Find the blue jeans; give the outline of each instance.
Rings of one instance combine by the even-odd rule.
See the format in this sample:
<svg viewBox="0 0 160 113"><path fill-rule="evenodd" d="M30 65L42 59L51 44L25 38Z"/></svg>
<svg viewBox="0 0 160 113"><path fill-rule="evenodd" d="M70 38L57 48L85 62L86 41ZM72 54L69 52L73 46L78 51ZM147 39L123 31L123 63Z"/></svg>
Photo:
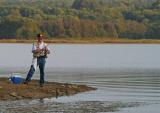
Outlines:
<svg viewBox="0 0 160 113"><path fill-rule="evenodd" d="M40 72L40 84L44 84L44 80L45 72L44 74L45 64L46 62L44 57L40 57L38 58L37 59L37 66L39 66ZM33 66L32 64L30 68L30 69L27 75L26 80L27 82L31 81L31 79L35 71L34 67Z"/></svg>

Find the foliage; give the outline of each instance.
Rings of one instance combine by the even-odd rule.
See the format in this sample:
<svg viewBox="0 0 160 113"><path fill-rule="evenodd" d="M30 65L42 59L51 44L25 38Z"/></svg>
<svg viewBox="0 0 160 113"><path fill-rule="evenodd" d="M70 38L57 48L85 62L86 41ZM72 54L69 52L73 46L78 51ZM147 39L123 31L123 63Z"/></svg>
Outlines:
<svg viewBox="0 0 160 113"><path fill-rule="evenodd" d="M48 38L54 38L54 37L58 38L62 37L66 38L71 37L80 37L85 38L90 37L117 38L142 39L146 38L147 39L160 39L160 0L12 0L14 1L8 0L0 0L0 38L7 38L28 39L32 39L37 33L41 32L45 33Z"/></svg>

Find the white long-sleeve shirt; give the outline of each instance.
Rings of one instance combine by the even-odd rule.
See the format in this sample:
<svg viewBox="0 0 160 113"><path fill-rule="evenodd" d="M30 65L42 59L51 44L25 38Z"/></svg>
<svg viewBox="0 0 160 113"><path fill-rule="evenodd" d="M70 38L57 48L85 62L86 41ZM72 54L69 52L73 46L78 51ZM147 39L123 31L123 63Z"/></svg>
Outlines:
<svg viewBox="0 0 160 113"><path fill-rule="evenodd" d="M39 44L38 43L33 43L33 46L32 46L32 51L37 50L39 48L40 49L46 48L47 50L50 50L47 44L43 42ZM33 59L32 59L32 64L34 68L36 70L37 67L37 57L33 57ZM38 53L38 56L44 56L45 54L44 54L44 51L41 52L41 53ZM34 53L33 54L34 54ZM34 56L34 55L33 55Z"/></svg>

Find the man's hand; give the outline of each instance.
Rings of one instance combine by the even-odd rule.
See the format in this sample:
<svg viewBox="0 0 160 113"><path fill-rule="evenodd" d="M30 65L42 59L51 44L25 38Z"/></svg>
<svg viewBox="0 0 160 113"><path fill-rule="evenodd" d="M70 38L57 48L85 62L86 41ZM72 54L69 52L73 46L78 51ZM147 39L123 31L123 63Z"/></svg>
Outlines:
<svg viewBox="0 0 160 113"><path fill-rule="evenodd" d="M50 54L50 49L49 51L47 47L45 47L44 49L43 47L43 51L47 54Z"/></svg>
<svg viewBox="0 0 160 113"><path fill-rule="evenodd" d="M38 53L43 51L43 49L37 48L38 49L31 51L34 53Z"/></svg>

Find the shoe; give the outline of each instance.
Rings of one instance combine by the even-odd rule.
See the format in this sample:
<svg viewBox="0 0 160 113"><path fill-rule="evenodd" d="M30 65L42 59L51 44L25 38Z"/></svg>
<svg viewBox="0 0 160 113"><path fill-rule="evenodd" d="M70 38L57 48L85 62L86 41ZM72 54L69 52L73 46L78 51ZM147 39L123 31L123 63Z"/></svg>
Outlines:
<svg viewBox="0 0 160 113"><path fill-rule="evenodd" d="M40 84L40 87L43 87L44 85L45 84Z"/></svg>
<svg viewBox="0 0 160 113"><path fill-rule="evenodd" d="M22 83L28 85L28 81L25 81Z"/></svg>

